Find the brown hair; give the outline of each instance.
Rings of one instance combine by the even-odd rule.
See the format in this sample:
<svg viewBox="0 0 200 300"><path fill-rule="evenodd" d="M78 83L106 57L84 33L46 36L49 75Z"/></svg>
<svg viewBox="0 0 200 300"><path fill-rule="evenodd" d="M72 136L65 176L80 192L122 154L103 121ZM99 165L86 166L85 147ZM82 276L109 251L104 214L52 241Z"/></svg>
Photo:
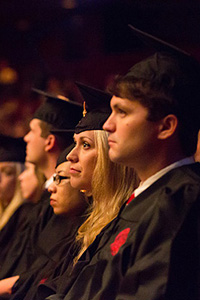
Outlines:
<svg viewBox="0 0 200 300"><path fill-rule="evenodd" d="M66 148L73 142L73 138L71 137L62 136L51 133L51 130L55 129L55 127L53 125L42 120L41 119L39 125L41 129L41 137L46 138L48 135L53 134L55 136L56 140L57 143L60 150L62 151Z"/></svg>
<svg viewBox="0 0 200 300"><path fill-rule="evenodd" d="M179 139L183 150L186 156L190 156L195 153L197 144L197 140L198 128L195 123L191 122L191 118L188 118L187 111L180 108L178 102L170 93L165 85L161 83L156 85L148 80L141 79L137 79L131 76L127 77L123 77L117 76L113 83L108 88L109 92L114 95L121 98L125 98L131 100L135 100L139 102L148 109L148 115L147 120L154 122L160 120L169 114L173 114L177 117L179 122L178 127Z"/></svg>

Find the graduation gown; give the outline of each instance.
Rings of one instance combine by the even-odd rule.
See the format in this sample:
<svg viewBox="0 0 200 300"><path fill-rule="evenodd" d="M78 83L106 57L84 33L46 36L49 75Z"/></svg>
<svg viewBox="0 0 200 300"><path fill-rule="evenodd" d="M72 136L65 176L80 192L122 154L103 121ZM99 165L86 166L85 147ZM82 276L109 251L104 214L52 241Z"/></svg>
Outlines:
<svg viewBox="0 0 200 300"><path fill-rule="evenodd" d="M196 163L191 165L179 167L170 171L134 199L129 205L125 205L118 215L100 234L94 242L87 250L75 267L72 273L67 272L62 276L60 286L57 291L57 295L52 295L47 299L56 300L75 300L79 299L86 300L123 300L133 299L142 300L187 300L198 300L199 261L200 249L199 243L200 205L200 164Z"/></svg>
<svg viewBox="0 0 200 300"><path fill-rule="evenodd" d="M40 233L44 228L47 224L50 219L53 215L53 210L49 203L49 193L46 189L41 196L41 201L35 205L29 214L22 227L17 231L15 236L10 241L9 245L6 246L7 250L6 256L4 250L2 255L0 254L0 279L1 279L17 275L28 270L33 261L34 255L34 251L36 243ZM0 248L6 245L0 244Z"/></svg>
<svg viewBox="0 0 200 300"><path fill-rule="evenodd" d="M13 239L15 239L19 231L23 230L28 216L32 210L35 204L31 203L23 203L14 213L10 218L8 222L3 228L0 232L0 255L1 261L5 261L4 260L7 254L13 243Z"/></svg>
<svg viewBox="0 0 200 300"><path fill-rule="evenodd" d="M54 215L50 220L44 229L40 234L35 250L33 262L28 271L20 274L20 278L14 288L11 299L13 300L22 299L26 299L31 300L33 296L36 289L40 282L46 281L49 276L53 273L56 266L59 262L66 254L69 248L73 245L78 228L84 221L84 216L69 217L71 216L58 216Z"/></svg>

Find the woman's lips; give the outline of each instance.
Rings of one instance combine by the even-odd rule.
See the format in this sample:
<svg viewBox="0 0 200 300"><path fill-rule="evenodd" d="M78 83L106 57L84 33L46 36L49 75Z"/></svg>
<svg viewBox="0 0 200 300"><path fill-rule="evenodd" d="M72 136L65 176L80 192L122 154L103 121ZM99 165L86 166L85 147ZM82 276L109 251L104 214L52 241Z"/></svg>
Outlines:
<svg viewBox="0 0 200 300"><path fill-rule="evenodd" d="M70 168L70 172L68 173L73 174L77 174L81 172L80 170L74 168Z"/></svg>
<svg viewBox="0 0 200 300"><path fill-rule="evenodd" d="M50 205L53 206L57 201L52 198L50 198Z"/></svg>

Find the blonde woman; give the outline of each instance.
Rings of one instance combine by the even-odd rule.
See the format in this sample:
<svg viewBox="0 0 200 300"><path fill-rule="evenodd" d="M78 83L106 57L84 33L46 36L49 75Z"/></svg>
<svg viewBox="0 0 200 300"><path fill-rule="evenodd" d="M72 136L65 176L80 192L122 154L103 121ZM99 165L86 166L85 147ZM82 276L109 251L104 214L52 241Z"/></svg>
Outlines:
<svg viewBox="0 0 200 300"><path fill-rule="evenodd" d="M108 150L107 133L102 130L102 125L109 115L110 110L94 110L89 112L81 120L75 129L74 140L75 146L66 158L71 162L70 171L70 182L73 188L81 190L88 197L92 196L92 200L86 221L80 226L76 238L78 250L73 260L73 266L69 258L69 254L67 252L64 260L50 280L39 286L36 295L25 299L29 300L36 299L43 299L51 294L50 299L60 299L61 294L64 294L73 281L75 280L83 266L89 262L87 255L91 258L94 253L92 246L95 239L118 214L122 206L127 200L138 183L134 170L127 167L123 167L110 161L108 155ZM74 255L74 248L71 248L70 255Z"/></svg>
<svg viewBox="0 0 200 300"><path fill-rule="evenodd" d="M83 253L90 245L105 226L117 216L121 207L131 195L134 188L137 184L137 180L134 170L111 162L108 156L108 150L107 133L101 130L87 130L87 131L76 133L74 137L76 145L67 158L71 161L71 185L74 187L85 191L87 195L92 195L93 201L90 210L91 213L87 219L78 230L77 240L80 244L80 250L78 255L74 261L76 263Z"/></svg>

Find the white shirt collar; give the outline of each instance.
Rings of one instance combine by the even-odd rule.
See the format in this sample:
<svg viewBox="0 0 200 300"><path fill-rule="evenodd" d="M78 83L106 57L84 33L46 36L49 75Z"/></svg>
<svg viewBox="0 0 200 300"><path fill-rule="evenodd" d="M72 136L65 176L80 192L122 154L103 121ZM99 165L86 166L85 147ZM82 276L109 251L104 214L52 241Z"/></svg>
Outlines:
<svg viewBox="0 0 200 300"><path fill-rule="evenodd" d="M141 184L140 184L138 188L134 190L135 197L139 195L139 194L145 190L156 181L164 175L171 170L181 166L190 164L195 163L194 157L192 155L191 157L187 157L172 164L162 169L155 174L150 177Z"/></svg>

